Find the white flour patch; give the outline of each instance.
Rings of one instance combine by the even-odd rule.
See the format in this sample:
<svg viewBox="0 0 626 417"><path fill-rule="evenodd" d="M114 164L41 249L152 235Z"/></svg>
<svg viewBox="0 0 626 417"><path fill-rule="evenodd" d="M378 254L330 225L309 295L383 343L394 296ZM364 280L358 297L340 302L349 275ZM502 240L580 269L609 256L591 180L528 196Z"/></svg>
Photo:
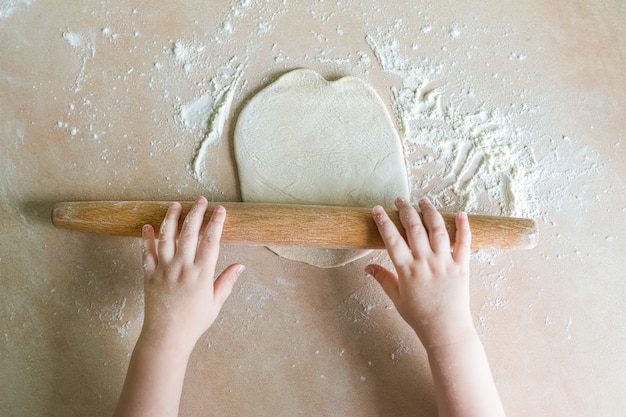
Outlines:
<svg viewBox="0 0 626 417"><path fill-rule="evenodd" d="M191 72L195 64L197 64L201 61L202 55L205 49L204 45L199 43L193 42L176 41L173 45L173 51L176 61L182 64L184 69L187 73Z"/></svg>
<svg viewBox="0 0 626 417"><path fill-rule="evenodd" d="M0 19L8 18L18 9L23 6L29 6L34 2L31 0L2 0L0 3Z"/></svg>
<svg viewBox="0 0 626 417"><path fill-rule="evenodd" d="M85 72L88 60L95 56L95 37L93 36L86 37L85 35L69 31L62 32L63 39L68 43L68 45L75 49L81 63L81 66L75 79L75 83L72 92L78 92L82 89L81 84L85 78Z"/></svg>
<svg viewBox="0 0 626 417"><path fill-rule="evenodd" d="M69 45L75 48L78 48L82 46L83 42L82 36L80 34L72 32L64 32L62 35Z"/></svg>
<svg viewBox="0 0 626 417"><path fill-rule="evenodd" d="M112 304L103 307L98 315L99 319L109 327L117 330L119 336L124 337L128 336L128 330L130 322L124 320L125 314L124 312L126 307L127 300L125 296L124 298L115 300Z"/></svg>
<svg viewBox="0 0 626 417"><path fill-rule="evenodd" d="M216 81L212 79L211 91L204 93L190 102L178 107L178 114L182 123L187 129L194 130L201 129L204 133L199 147L192 161L192 173L195 179L211 187L213 185L208 183L208 178L206 174L206 160L209 147L218 142L222 135L226 123L229 119L234 95L242 76L243 66L241 63L236 69L229 83L222 86L218 85Z"/></svg>
<svg viewBox="0 0 626 417"><path fill-rule="evenodd" d="M197 98L183 105L179 109L179 115L185 127L191 130L202 126L206 126L213 111L214 97L211 93L207 92Z"/></svg>
<svg viewBox="0 0 626 417"><path fill-rule="evenodd" d="M488 109L482 106L476 110L464 110L463 103L475 100L474 94L469 91L453 96L447 93L442 81L443 67L426 61L415 63L398 52L398 41L388 32L379 32L375 36L367 35L366 40L383 70L400 78L401 86L391 88L393 108L404 143L412 194L415 199L428 195L439 207L455 211L488 212L512 216L528 216L536 213L536 199L532 193L538 174L538 168L531 149L526 145L524 132L513 124L512 115L499 109ZM460 31L453 28L449 35L454 38L460 37Z"/></svg>

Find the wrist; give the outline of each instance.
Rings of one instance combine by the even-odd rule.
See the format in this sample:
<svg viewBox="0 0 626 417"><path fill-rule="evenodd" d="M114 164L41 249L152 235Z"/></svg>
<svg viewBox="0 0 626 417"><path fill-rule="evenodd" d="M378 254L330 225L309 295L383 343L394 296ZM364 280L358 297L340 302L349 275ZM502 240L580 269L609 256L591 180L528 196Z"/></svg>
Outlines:
<svg viewBox="0 0 626 417"><path fill-rule="evenodd" d="M135 347L136 350L154 355L167 355L168 358L184 360L187 361L195 345L196 344L172 334L167 334L167 332L156 332L148 330L144 328L141 333Z"/></svg>
<svg viewBox="0 0 626 417"><path fill-rule="evenodd" d="M463 315L462 317L447 318L431 322L420 322L412 327L418 337L428 352L449 346L462 346L466 344L470 344L479 339L471 317Z"/></svg>

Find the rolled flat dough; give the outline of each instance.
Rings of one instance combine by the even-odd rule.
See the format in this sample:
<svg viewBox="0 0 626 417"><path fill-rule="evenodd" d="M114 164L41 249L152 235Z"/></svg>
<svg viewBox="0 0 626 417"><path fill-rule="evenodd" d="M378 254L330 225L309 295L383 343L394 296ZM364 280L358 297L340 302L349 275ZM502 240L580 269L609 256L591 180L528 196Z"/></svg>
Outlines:
<svg viewBox="0 0 626 417"><path fill-rule="evenodd" d="M348 77L329 82L312 70L298 69L284 75L254 96L245 106L239 116L234 133L234 147L243 202L252 202L333 205L372 207L377 204L392 208L394 198L399 195L408 198L408 183L401 142L384 104L373 88L358 78ZM322 267L333 267L343 265L365 255L370 251L280 247L270 247L277 255Z"/></svg>

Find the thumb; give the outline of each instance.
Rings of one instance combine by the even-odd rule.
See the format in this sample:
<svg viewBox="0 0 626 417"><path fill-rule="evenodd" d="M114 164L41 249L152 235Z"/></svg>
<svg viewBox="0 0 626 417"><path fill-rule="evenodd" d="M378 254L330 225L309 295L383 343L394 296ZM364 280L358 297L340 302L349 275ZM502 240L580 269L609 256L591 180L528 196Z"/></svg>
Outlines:
<svg viewBox="0 0 626 417"><path fill-rule="evenodd" d="M214 303L221 309L226 300L230 295L235 284L240 274L245 270L245 266L240 264L233 264L224 270L217 278L214 283Z"/></svg>
<svg viewBox="0 0 626 417"><path fill-rule="evenodd" d="M374 277L378 282L381 286L385 293L389 296L391 300L395 303L399 296L398 283L398 279L396 275L380 265L372 264L365 267L365 272Z"/></svg>

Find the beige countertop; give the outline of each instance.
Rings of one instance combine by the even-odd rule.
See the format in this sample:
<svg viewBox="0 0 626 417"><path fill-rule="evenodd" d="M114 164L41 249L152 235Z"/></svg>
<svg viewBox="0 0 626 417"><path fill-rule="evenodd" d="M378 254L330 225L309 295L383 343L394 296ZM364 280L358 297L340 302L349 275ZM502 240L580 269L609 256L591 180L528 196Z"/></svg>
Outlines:
<svg viewBox="0 0 626 417"><path fill-rule="evenodd" d="M0 374L0 414L10 416L55 415L106 415L112 413L142 321L142 276L139 240L56 230L49 221L53 202L77 200L191 200L201 193L213 201L239 201L237 172L232 153L232 131L241 107L256 92L289 69L311 67L329 79L353 74L371 84L384 100L403 139L413 200L428 194L441 208L526 216L539 222L539 247L529 251L482 251L472 255L472 310L508 415L620 415L626 407L623 387L626 382L626 289L625 154L626 74L626 6L621 2L488 2L462 5L421 2L314 1L310 4L271 0L150 2L0 1ZM435 415L435 407L429 370L423 349L375 282L361 271L368 261L390 264L385 252L377 252L344 267L325 270L283 259L264 248L223 245L221 267L239 261L248 266L217 321L197 345L190 362L181 407L181 415L319 415L382 416Z"/></svg>

